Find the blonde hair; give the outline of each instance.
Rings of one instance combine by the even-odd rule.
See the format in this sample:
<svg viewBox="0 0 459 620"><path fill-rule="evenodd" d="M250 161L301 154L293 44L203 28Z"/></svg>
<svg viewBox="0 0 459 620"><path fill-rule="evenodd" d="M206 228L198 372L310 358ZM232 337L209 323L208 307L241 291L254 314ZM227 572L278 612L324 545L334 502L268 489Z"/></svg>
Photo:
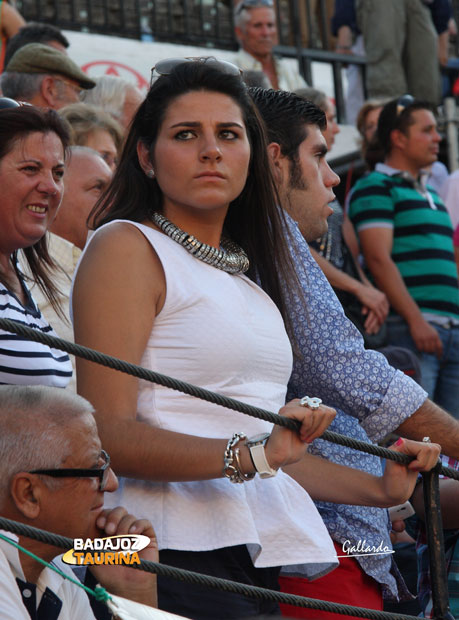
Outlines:
<svg viewBox="0 0 459 620"><path fill-rule="evenodd" d="M68 122L71 139L71 144L78 146L85 146L87 137L93 131L99 129L107 131L113 138L118 154L120 154L123 142L123 131L120 125L111 115L104 111L101 107L84 103L76 103L63 107L58 111L61 117Z"/></svg>

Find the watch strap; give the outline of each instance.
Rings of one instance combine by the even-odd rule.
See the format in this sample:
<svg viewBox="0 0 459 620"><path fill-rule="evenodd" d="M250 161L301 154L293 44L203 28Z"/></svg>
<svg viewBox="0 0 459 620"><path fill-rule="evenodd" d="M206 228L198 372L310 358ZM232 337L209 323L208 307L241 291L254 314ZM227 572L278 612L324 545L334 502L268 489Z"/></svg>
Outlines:
<svg viewBox="0 0 459 620"><path fill-rule="evenodd" d="M253 443L251 443L249 438L246 443L249 448L250 454L254 465L257 472L261 478L265 478L274 477L277 473L276 469L271 468L266 458L265 446L269 438L269 434L264 440Z"/></svg>

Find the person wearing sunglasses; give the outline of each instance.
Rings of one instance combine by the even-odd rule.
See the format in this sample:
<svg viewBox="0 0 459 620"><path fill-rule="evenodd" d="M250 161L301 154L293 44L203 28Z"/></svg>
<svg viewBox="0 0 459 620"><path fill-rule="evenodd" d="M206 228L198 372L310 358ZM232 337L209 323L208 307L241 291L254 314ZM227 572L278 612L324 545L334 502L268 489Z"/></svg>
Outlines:
<svg viewBox="0 0 459 620"><path fill-rule="evenodd" d="M263 71L269 81L269 86L273 88L291 91L301 88L307 87L307 83L290 61L274 55L273 49L277 42L277 31L276 16L272 0L242 0L234 8L234 18L235 34L241 48L233 59L234 63L245 71Z"/></svg>
<svg viewBox="0 0 459 620"><path fill-rule="evenodd" d="M152 543L139 553L141 559L158 561L157 543L152 525L148 520L136 518L123 508L104 509L104 494L114 492L119 484L110 464L110 457L101 447L91 405L84 399L67 390L42 386L0 386L0 494L0 513L2 517L68 537L84 539L134 533L149 536ZM0 617L6 619L45 618L49 620L94 620L87 594L80 588L11 545L6 540L0 540ZM156 607L156 579L154 575L125 566L98 565L86 570L86 584L93 589L97 581L112 594ZM19 544L75 580L75 574L57 555L64 551L48 544L20 536ZM1 531L10 539L18 541L17 535Z"/></svg>
<svg viewBox="0 0 459 620"><path fill-rule="evenodd" d="M95 230L83 254L73 285L73 315L76 342L99 350L297 420L300 434L255 418L78 360L78 392L95 403L101 438L123 480L110 503L128 503L151 519L158 533L161 562L204 573L276 589L280 563L314 579L337 565L333 544L305 489L281 469L289 463L304 462L302 484L329 498L388 505L414 484L413 473L387 466L387 488L381 479L306 456L306 445L325 430L336 414L315 395L285 403L286 385L291 372L292 352L286 329L291 329L286 296L281 291L281 278L292 295L300 294L292 259L288 255L262 127L237 67L211 58L163 60L154 67L152 85L135 116L113 181L94 213ZM275 604L159 578L159 608L192 618L239 618L279 612ZM394 449L411 450L428 466L430 448L409 442Z"/></svg>

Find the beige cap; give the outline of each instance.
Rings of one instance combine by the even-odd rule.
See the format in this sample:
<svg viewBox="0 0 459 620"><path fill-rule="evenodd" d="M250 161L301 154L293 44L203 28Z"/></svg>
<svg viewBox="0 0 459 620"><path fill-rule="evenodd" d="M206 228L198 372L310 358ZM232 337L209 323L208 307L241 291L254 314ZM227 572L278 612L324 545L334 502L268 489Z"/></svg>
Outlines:
<svg viewBox="0 0 459 620"><path fill-rule="evenodd" d="M6 72L53 74L59 74L73 80L78 83L81 88L86 89L91 89L97 84L92 80L79 68L77 64L66 55L54 48L40 43L30 43L17 50L10 60L5 70Z"/></svg>

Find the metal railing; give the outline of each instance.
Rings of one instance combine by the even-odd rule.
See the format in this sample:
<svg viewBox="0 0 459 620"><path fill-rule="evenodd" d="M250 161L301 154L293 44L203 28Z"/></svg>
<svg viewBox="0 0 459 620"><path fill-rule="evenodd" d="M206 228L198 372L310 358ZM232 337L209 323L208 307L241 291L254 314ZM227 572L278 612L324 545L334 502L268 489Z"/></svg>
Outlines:
<svg viewBox="0 0 459 620"><path fill-rule="evenodd" d="M17 7L27 21L38 21L51 23L63 29L97 33L122 37L222 49L236 50L238 46L234 33L232 0L17 0ZM355 64L364 67L366 61L364 57L336 54L333 50L332 36L330 31L331 3L326 0L278 0L276 6L279 40L278 52L287 57L297 59L300 72L309 84L313 86L312 61L331 64L338 121L342 122L345 117L342 71L344 64Z"/></svg>
<svg viewBox="0 0 459 620"><path fill-rule="evenodd" d="M113 357L92 349L44 333L8 319L0 318L0 329L16 334L36 342L40 342L90 361L184 393L291 429L298 430L298 422L193 385L182 381ZM450 610L440 500L439 473L458 481L459 473L438 463L435 468L428 472L422 473L427 542L429 551L430 577L434 620L454 620ZM406 455L329 431L325 431L320 437L325 440L398 462L407 464L412 458ZM396 618L413 618L415 617L341 605L332 611L345 615L355 615L359 617L377 618L381 620L396 620ZM324 608L323 605L337 605L309 599L308 603L300 605L315 608ZM273 595L280 602L290 602L281 599L284 595L264 589L266 596ZM1 527L14 531L18 531L8 524L2 519ZM159 572L162 566L149 563L153 572ZM222 587L232 582L210 578L215 582L219 582ZM42 531L37 539L47 541L40 536L47 535ZM307 599L303 599L292 604L305 603ZM56 545L65 547L67 543L64 541ZM218 587L218 583L213 584Z"/></svg>

